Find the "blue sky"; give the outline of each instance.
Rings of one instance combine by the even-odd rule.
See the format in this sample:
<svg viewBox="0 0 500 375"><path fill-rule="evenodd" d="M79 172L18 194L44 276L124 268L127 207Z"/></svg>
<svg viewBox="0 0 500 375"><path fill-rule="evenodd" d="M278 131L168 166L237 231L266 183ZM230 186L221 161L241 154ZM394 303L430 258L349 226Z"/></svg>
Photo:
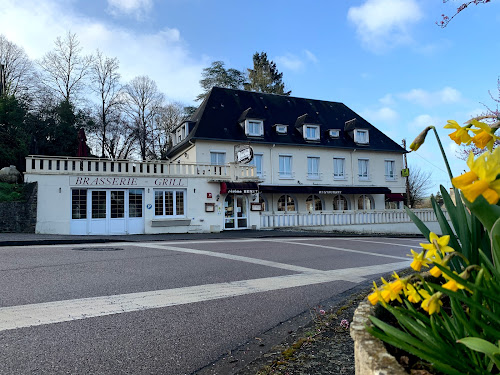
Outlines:
<svg viewBox="0 0 500 375"><path fill-rule="evenodd" d="M496 0L487 5L471 6L443 29L435 25L443 13L452 15L461 2L452 0L446 4L439 0L318 0L313 2L274 0L246 2L218 0L0 0L0 33L23 48L32 59L39 59L53 47L53 40L69 31L76 33L86 52L91 53L98 48L106 55L120 59L120 71L124 83L139 75L147 75L155 80L168 99L194 105L193 99L200 93L199 82L202 70L216 60L223 60L228 67L244 70L252 65L252 53L265 51L284 75L284 81L294 96L342 102L351 108L399 143L406 137L408 144L426 125L436 125L440 130L449 118L461 123L484 111L482 103L495 107L487 91L497 95L496 86L500 71L499 62L500 40L497 35L500 24L500 1ZM409 164L431 171L436 192L438 183L450 187L435 141L430 139L419 151L408 155ZM453 160L456 147L447 136L447 131L439 130L448 155ZM451 160L455 175L461 173L466 167L464 162Z"/></svg>

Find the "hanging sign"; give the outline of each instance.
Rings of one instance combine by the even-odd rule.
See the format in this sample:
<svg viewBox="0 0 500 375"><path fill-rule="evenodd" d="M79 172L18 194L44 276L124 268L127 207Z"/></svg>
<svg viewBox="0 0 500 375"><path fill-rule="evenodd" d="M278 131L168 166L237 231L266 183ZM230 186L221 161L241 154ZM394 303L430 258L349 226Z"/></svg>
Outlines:
<svg viewBox="0 0 500 375"><path fill-rule="evenodd" d="M236 145L235 148L235 160L239 163L248 163L252 160L254 155L252 147L249 145Z"/></svg>

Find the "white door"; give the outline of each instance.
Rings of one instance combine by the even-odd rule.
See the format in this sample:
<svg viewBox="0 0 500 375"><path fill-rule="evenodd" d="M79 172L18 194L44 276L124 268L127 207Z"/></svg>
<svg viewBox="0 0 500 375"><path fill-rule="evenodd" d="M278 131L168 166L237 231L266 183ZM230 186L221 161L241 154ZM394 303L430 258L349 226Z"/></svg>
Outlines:
<svg viewBox="0 0 500 375"><path fill-rule="evenodd" d="M89 211L88 217L90 218L89 225L89 234L93 235L97 235L108 234L108 228L107 221L108 213L107 190L89 190L90 197L89 202Z"/></svg>

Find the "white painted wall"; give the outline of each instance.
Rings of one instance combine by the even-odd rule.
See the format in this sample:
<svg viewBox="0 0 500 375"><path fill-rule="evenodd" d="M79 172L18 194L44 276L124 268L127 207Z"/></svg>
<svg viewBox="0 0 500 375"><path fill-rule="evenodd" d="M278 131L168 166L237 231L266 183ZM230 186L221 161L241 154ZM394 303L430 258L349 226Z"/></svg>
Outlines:
<svg viewBox="0 0 500 375"><path fill-rule="evenodd" d="M405 193L405 179L401 176L400 172L403 167L403 158L401 153L380 152L363 150L348 150L319 147L311 147L280 145L275 146L268 144L250 143L255 153L263 154L263 184L284 185L295 185L299 183L306 185L366 186L385 186L390 188L393 193ZM226 152L226 163L234 162L234 143L224 142L210 142L198 140L195 145L197 162L204 163L210 163L210 151ZM279 154L284 155L292 155L292 167L293 175L292 179L283 179L279 177ZM333 173L333 157L341 157L346 159L346 180L334 180ZM308 179L307 156L315 156L320 158L320 179ZM358 180L358 160L361 158L369 159L369 181ZM395 160L396 180L386 180L384 160ZM383 196L381 202L379 207L383 207Z"/></svg>

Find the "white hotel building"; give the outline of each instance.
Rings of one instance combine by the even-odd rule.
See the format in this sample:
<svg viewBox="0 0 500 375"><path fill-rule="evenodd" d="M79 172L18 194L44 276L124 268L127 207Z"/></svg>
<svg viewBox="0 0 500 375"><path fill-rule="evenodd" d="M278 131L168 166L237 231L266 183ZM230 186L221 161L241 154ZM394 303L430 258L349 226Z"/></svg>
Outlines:
<svg viewBox="0 0 500 375"><path fill-rule="evenodd" d="M24 182L38 182L37 232L65 234L126 234L149 233L215 232L224 230L257 229L284 227L327 227L374 222L408 221L401 209L406 180L401 175L405 150L342 103L331 102L220 88L213 88L209 95L189 120L182 123L172 132L172 143L167 160L141 161L39 156L28 156ZM248 155L250 148L254 156L248 164Z"/></svg>

